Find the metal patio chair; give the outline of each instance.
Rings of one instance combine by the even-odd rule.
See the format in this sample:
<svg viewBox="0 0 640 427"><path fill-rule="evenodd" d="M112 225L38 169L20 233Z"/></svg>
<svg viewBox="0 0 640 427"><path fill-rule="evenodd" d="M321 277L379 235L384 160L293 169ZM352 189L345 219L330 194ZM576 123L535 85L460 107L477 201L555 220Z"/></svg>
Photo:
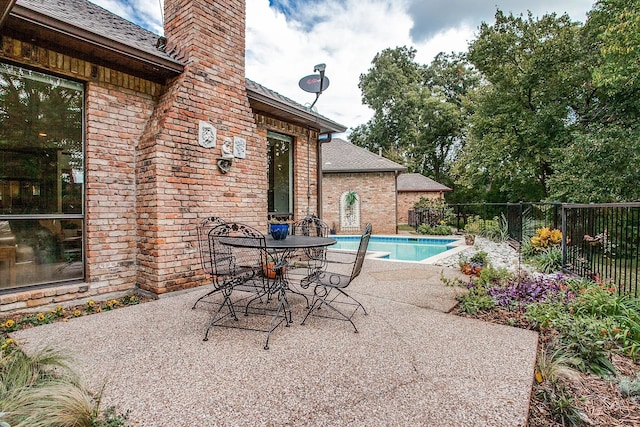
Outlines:
<svg viewBox="0 0 640 427"><path fill-rule="evenodd" d="M360 307L366 316L368 314L364 306L358 301L350 295L345 290L354 279L360 274L366 253L372 230L372 226L369 222L365 227L364 231L361 237L358 250L353 261L347 263L336 261L328 261L326 269L323 271L303 279L303 284L306 280L309 285L314 285L313 301L304 318L302 324L304 325L308 317L312 314L316 316L348 321L353 325L356 334L358 331L352 319ZM343 271L347 265L351 265L351 270L350 274L332 271L328 268L339 264L343 264ZM323 306L325 306L338 317L330 316L318 313ZM345 309L341 309L344 305Z"/></svg>
<svg viewBox="0 0 640 427"><path fill-rule="evenodd" d="M296 235L320 237L328 237L329 233L329 228L327 224L319 218L312 215L310 215L292 224L292 235ZM323 268L326 263L326 247L319 248L312 248L304 249L301 251L299 259L312 271L317 271Z"/></svg>
<svg viewBox="0 0 640 427"><path fill-rule="evenodd" d="M209 232L215 228L226 223L223 219L213 216L204 218L198 223L197 227L199 254L202 267L205 273L211 278L213 286L213 290L202 296L196 300L192 308L194 309L199 301L215 293L220 291L214 272L214 268L212 264L212 247L209 242ZM225 248L216 248L219 252L216 257L219 261L222 259ZM226 252L230 255L230 250L226 250Z"/></svg>
<svg viewBox="0 0 640 427"><path fill-rule="evenodd" d="M275 278L270 280L267 268L269 261L265 243L265 236L259 231L247 225L236 223L225 223L211 229L208 234L210 262L213 272L214 291L204 296L219 292L222 296L221 302L211 302L217 307L212 315L203 340L207 342L209 333L213 326L217 326L268 332L265 348L268 348L269 334L283 321L290 323L291 315L287 301L279 301L277 310L265 308L259 309L252 306L256 301L263 303L270 300L278 290L277 285L282 278L284 265L270 265L271 270L276 272ZM238 323L238 309L244 310L244 315L255 314L269 315L275 314L268 328L257 328L251 323ZM284 314L281 319L280 312Z"/></svg>
<svg viewBox="0 0 640 427"><path fill-rule="evenodd" d="M301 249L296 258L296 262L290 266L290 274L297 267L306 268L305 280L300 283L303 289L307 289L310 281L310 277L319 273L326 267L326 255L327 247L318 247L316 248L309 248ZM326 222L313 215L309 215L304 218L292 224L291 235L296 235L320 237L328 237L329 233L329 227ZM309 301L307 295L303 292L292 290L293 292L303 296L307 302L307 308L309 308Z"/></svg>

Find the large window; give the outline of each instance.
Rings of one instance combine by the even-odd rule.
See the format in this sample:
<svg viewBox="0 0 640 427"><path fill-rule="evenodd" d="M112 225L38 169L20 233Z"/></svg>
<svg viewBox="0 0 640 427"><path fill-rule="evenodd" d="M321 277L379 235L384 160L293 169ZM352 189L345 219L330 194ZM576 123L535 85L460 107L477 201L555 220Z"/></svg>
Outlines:
<svg viewBox="0 0 640 427"><path fill-rule="evenodd" d="M82 84L0 62L0 290L33 285L80 279L84 278L83 233L84 158L83 143L84 89Z"/></svg>
<svg viewBox="0 0 640 427"><path fill-rule="evenodd" d="M292 167L293 168L292 138L285 135L269 132L267 137L268 145L268 179L269 183L268 194L268 210L270 214L291 214L293 211Z"/></svg>

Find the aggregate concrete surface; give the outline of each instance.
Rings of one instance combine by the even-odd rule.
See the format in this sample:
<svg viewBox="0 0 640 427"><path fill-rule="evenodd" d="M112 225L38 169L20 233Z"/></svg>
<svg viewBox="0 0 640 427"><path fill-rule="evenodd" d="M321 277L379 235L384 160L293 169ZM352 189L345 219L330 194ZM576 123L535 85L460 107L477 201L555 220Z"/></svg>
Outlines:
<svg viewBox="0 0 640 427"><path fill-rule="evenodd" d="M458 277L458 270L428 265L366 259L361 275L347 289L365 306L369 314L357 313L354 318L359 334L346 322L311 316L304 325L299 324L306 312L304 298L291 293L290 298L294 324L275 328L267 350L263 349L266 334L262 332L213 327L208 341L202 341L212 307L205 303L192 310L193 301L208 291L208 286L162 298L155 301L20 331L12 334L27 352L48 346L73 355L75 367L91 390L99 391L104 386L102 408L115 404L121 412L131 410L129 421L138 426L471 426L522 426L526 424L537 345L537 333L447 314L456 305L455 296L459 289L441 284L441 277Z"/></svg>

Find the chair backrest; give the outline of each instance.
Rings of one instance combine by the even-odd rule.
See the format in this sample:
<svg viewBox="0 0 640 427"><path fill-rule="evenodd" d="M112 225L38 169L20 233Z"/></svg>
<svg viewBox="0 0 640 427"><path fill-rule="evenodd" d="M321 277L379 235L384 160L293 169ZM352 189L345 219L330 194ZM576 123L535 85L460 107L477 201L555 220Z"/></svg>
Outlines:
<svg viewBox="0 0 640 427"><path fill-rule="evenodd" d="M329 228L327 224L319 218L313 215L310 215L292 224L292 234L295 235L311 236L320 237L324 237L328 236L329 232Z"/></svg>
<svg viewBox="0 0 640 427"><path fill-rule="evenodd" d="M230 278L236 278L242 275L245 279L253 276L262 271L262 267L266 262L266 240L264 235L256 229L247 225L238 223L224 223L210 230L208 237L209 245L210 261L215 279L214 283L220 285Z"/></svg>
<svg viewBox="0 0 640 427"><path fill-rule="evenodd" d="M211 248L209 242L209 232L214 228L225 223L225 221L218 217L213 216L201 219L197 226L198 241L201 264L204 271L209 274L213 274L213 267L211 263Z"/></svg>
<svg viewBox="0 0 640 427"><path fill-rule="evenodd" d="M351 282L354 279L360 274L368 246L371 235L372 229L371 223L367 223L361 237L359 246L352 272L350 279Z"/></svg>

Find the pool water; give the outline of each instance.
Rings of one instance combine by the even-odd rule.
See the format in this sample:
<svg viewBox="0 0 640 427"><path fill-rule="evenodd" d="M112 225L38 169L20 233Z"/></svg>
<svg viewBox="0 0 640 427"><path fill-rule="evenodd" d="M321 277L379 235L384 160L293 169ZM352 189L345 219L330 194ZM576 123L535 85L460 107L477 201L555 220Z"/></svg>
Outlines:
<svg viewBox="0 0 640 427"><path fill-rule="evenodd" d="M452 248L449 246L458 240L452 239L401 237L393 237L371 236L368 247L368 251L385 252L389 255L382 258L406 261L421 261L425 259L440 254ZM357 250L360 242L360 236L330 236L338 241L335 245L330 246L330 249Z"/></svg>

